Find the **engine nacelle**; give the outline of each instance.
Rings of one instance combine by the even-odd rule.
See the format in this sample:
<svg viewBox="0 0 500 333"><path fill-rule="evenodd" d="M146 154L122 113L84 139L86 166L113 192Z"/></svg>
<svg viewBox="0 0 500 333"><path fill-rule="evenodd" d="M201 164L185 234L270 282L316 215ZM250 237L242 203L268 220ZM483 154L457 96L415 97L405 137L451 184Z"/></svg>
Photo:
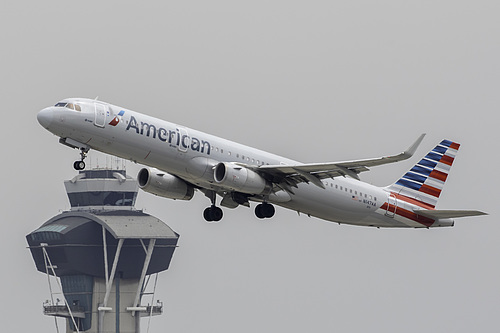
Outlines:
<svg viewBox="0 0 500 333"><path fill-rule="evenodd" d="M214 179L217 184L229 190L250 194L268 194L272 188L270 183L257 173L245 167L230 163L221 162L214 168Z"/></svg>
<svg viewBox="0 0 500 333"><path fill-rule="evenodd" d="M194 188L183 180L173 175L155 169L147 168L143 168L138 172L137 180L140 188L145 191L165 198L184 200L190 200L194 195Z"/></svg>

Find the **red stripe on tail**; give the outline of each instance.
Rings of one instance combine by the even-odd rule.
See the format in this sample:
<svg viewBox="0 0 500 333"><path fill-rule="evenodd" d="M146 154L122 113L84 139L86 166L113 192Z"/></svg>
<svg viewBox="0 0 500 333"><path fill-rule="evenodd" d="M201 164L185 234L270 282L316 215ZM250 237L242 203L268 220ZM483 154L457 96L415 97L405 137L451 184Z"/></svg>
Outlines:
<svg viewBox="0 0 500 333"><path fill-rule="evenodd" d="M419 191L433 196L437 198L440 196L441 190L438 189L425 184L423 184Z"/></svg>
<svg viewBox="0 0 500 333"><path fill-rule="evenodd" d="M434 169L430 174L429 177L445 182L447 178L448 174L445 173Z"/></svg>
<svg viewBox="0 0 500 333"><path fill-rule="evenodd" d="M446 164L450 166L451 166L454 160L454 158L446 155L443 155L439 162Z"/></svg>

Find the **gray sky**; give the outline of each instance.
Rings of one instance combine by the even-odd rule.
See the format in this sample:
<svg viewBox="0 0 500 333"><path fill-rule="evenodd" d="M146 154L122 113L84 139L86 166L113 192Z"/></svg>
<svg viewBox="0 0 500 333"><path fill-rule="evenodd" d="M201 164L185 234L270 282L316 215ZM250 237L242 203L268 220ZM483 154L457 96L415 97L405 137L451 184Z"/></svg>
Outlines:
<svg viewBox="0 0 500 333"><path fill-rule="evenodd" d="M45 276L35 270L24 236L69 206L62 182L76 174L71 165L78 153L57 143L57 139L37 124L36 112L66 97L93 97L308 163L374 157L402 151L423 132L429 133L412 161L376 168L362 175L362 180L383 186L396 180L441 139L447 138L463 144L437 208L478 209L491 213L488 217L460 219L454 228L427 230L394 230L353 227L320 221L278 208L273 220L258 221L250 209L226 210L221 224L205 224L201 213L210 202L199 193L191 202L171 201L140 192L137 206L166 222L182 236L170 270L160 275L157 297L165 303L165 315L153 318L151 332L305 332L367 332L482 332L497 329L500 292L498 201L498 119L500 64L500 5L498 1L219 1L167 1L150 4L122 1L2 1L0 16L2 131L1 214L5 230L1 237L2 276L0 289L3 332L54 331L53 319L41 315L42 303L49 295ZM128 170L134 177L140 166L128 165Z"/></svg>

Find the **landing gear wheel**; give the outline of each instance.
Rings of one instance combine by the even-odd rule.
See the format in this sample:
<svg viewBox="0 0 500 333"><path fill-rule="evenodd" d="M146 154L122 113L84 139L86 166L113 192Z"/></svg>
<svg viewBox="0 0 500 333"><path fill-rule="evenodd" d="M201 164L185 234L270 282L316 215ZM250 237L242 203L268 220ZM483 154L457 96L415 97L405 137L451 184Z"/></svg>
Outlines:
<svg viewBox="0 0 500 333"><path fill-rule="evenodd" d="M204 210L203 215L204 219L208 222L212 222L211 214L210 211L210 207L209 207Z"/></svg>
<svg viewBox="0 0 500 333"><path fill-rule="evenodd" d="M203 215L206 221L209 222L217 222L221 220L223 216L223 212L221 208L217 207L214 205L212 205L212 206L205 209Z"/></svg>
<svg viewBox="0 0 500 333"><path fill-rule="evenodd" d="M75 161L73 165L74 169L78 171L83 170L85 169L85 165L86 166L84 161L90 148L86 146L80 148L80 154L81 158L79 161Z"/></svg>
<svg viewBox="0 0 500 333"><path fill-rule="evenodd" d="M258 205L257 205L255 209L255 214L259 219L269 218L273 217L275 213L275 209L273 205L267 203L263 203Z"/></svg>
<svg viewBox="0 0 500 333"><path fill-rule="evenodd" d="M259 204L255 207L255 213L256 217L260 219L264 219L265 217L262 210L262 206L263 205Z"/></svg>
<svg viewBox="0 0 500 333"><path fill-rule="evenodd" d="M214 206L211 210L212 217L214 222L217 222L221 220L223 216L223 212L221 208L220 207L216 207Z"/></svg>
<svg viewBox="0 0 500 333"><path fill-rule="evenodd" d="M86 166L84 161L83 160L81 161L75 161L73 165L74 169L78 171L83 170L85 169L85 165Z"/></svg>

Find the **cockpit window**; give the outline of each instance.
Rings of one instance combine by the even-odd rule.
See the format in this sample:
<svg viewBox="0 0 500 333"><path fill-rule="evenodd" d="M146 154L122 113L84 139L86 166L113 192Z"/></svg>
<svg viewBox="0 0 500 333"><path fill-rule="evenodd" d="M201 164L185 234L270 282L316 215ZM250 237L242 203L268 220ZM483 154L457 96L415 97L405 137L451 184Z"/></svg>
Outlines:
<svg viewBox="0 0 500 333"><path fill-rule="evenodd" d="M55 107L65 107L73 110L80 111L81 111L81 109L80 105L76 104L63 102L60 102L56 104Z"/></svg>

